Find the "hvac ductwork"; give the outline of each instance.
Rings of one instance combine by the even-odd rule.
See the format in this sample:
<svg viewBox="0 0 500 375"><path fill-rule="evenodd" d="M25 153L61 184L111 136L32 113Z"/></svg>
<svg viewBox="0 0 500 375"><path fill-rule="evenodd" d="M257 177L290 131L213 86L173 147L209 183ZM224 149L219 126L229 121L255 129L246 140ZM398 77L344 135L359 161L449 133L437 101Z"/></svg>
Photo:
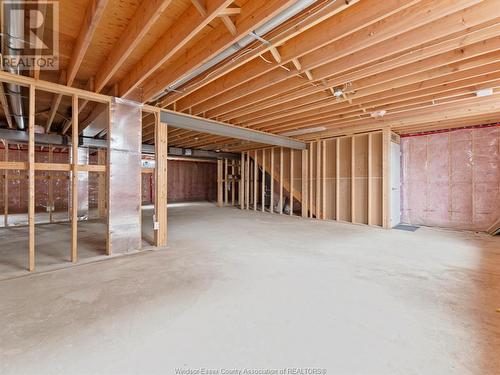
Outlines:
<svg viewBox="0 0 500 375"><path fill-rule="evenodd" d="M8 35L4 36L3 50L2 51L3 55L17 56L22 54L24 47L24 19L22 19L23 12L10 12L9 17L5 17L5 27ZM25 130L25 122L22 98L21 86L8 83L10 84L6 84L6 92L10 106L11 115L13 116L18 129ZM15 68L10 66L4 69L11 73L20 75L19 67Z"/></svg>
<svg viewBox="0 0 500 375"><path fill-rule="evenodd" d="M189 74L185 76L166 89L166 91L174 91L181 86L229 57L235 53L243 49L256 40L260 40L266 42L261 38L266 34L275 28L299 13L314 3L317 0L299 0L294 4L240 40Z"/></svg>

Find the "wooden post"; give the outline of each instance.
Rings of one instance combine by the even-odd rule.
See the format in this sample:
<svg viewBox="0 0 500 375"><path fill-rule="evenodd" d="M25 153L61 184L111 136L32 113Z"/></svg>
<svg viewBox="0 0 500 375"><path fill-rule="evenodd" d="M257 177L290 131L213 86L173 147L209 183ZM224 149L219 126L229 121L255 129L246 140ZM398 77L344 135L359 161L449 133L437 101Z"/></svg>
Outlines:
<svg viewBox="0 0 500 375"><path fill-rule="evenodd" d="M316 219L320 219L321 217L321 209L320 211L321 203L321 179L320 181L321 175L321 142L317 140L316 145L316 156L317 154L316 163L316 215Z"/></svg>
<svg viewBox="0 0 500 375"><path fill-rule="evenodd" d="M282 214L283 212L283 147L280 147L280 168L279 187L279 214Z"/></svg>
<svg viewBox="0 0 500 375"><path fill-rule="evenodd" d="M9 191L8 187L8 183L9 179L8 176L9 174L7 169L5 170L4 171L4 227L8 227L8 216L9 208L8 191ZM4 143L5 147L5 151L4 156L5 162L9 162L9 145L7 140L6 139Z"/></svg>
<svg viewBox="0 0 500 375"><path fill-rule="evenodd" d="M217 161L217 205L218 207L222 207L223 203L223 160L219 159Z"/></svg>
<svg viewBox="0 0 500 375"><path fill-rule="evenodd" d="M293 217L293 213L294 203L293 205L294 195L293 181L294 177L293 172L294 165L293 161L294 151L293 149L290 149L290 181L289 198L290 210L289 215Z"/></svg>
<svg viewBox="0 0 500 375"><path fill-rule="evenodd" d="M383 227L387 229L390 228L390 202L391 194L390 177L391 179L390 150L391 136L389 128L384 128L382 134L382 147L383 151L382 160L383 167L382 190L382 206L383 210L382 219Z"/></svg>
<svg viewBox="0 0 500 375"><path fill-rule="evenodd" d="M233 160L231 162L231 177L232 175L231 182L231 205L234 206L235 204L235 170L236 172L235 163L237 161Z"/></svg>
<svg viewBox="0 0 500 375"><path fill-rule="evenodd" d="M356 222L355 211L355 187L356 183L355 168L355 138L354 134L351 138L351 222L354 223Z"/></svg>
<svg viewBox="0 0 500 375"><path fill-rule="evenodd" d="M372 184L373 173L372 166L373 140L372 133L369 133L368 136L368 186L367 207L368 225L373 225L372 216L372 211L373 211L372 207L373 203L372 198L373 182Z"/></svg>
<svg viewBox="0 0 500 375"><path fill-rule="evenodd" d="M167 245L168 233L168 219L167 210L168 188L168 128L167 124L161 124L159 114L157 112L155 122L155 192L155 245L158 247Z"/></svg>
<svg viewBox="0 0 500 375"><path fill-rule="evenodd" d="M265 155L265 149L263 149L262 152L262 173L261 192L261 200L262 204L261 211L264 212L265 212L265 167L266 158Z"/></svg>
<svg viewBox="0 0 500 375"><path fill-rule="evenodd" d="M240 209L244 209L245 207L245 153L243 152L241 153L240 170L239 191L239 201Z"/></svg>
<svg viewBox="0 0 500 375"><path fill-rule="evenodd" d="M270 151L270 212L274 214L274 148L271 148Z"/></svg>
<svg viewBox="0 0 500 375"><path fill-rule="evenodd" d="M322 216L321 216L324 221L326 218L326 141L322 141Z"/></svg>
<svg viewBox="0 0 500 375"><path fill-rule="evenodd" d="M71 220L72 230L71 255L71 262L77 262L77 236L78 214L78 192L77 188L78 180L78 145L79 125L78 96L73 94L72 99L72 174L72 189L71 193L72 199Z"/></svg>
<svg viewBox="0 0 500 375"><path fill-rule="evenodd" d="M49 182L48 187L48 200L49 218L49 222L52 223L53 221L54 199L54 188L53 184L54 176L52 171L49 171L48 178ZM53 163L53 147L49 145L49 163Z"/></svg>
<svg viewBox="0 0 500 375"><path fill-rule="evenodd" d="M307 217L308 207L308 150L306 149L307 150L302 150L302 217L305 218Z"/></svg>
<svg viewBox="0 0 500 375"><path fill-rule="evenodd" d="M98 213L100 218L104 218L106 215L106 172L100 172L98 176ZM106 151L103 149L98 149L98 165L106 165Z"/></svg>
<svg viewBox="0 0 500 375"><path fill-rule="evenodd" d="M29 263L28 267L29 271L34 271L35 267L35 135L34 131L35 121L35 87L32 83L29 87L29 114L28 133L29 137L28 150L28 165L29 193L28 212L29 234Z"/></svg>
<svg viewBox="0 0 500 375"><path fill-rule="evenodd" d="M249 210L250 206L250 157L249 152L245 152L246 155L245 160L246 158L245 167L246 171L245 172L245 195L246 209Z"/></svg>
<svg viewBox="0 0 500 375"><path fill-rule="evenodd" d="M314 207L313 202L314 202L313 198L314 194L313 185L313 175L314 171L313 166L313 154L314 156L313 149L314 145L312 141L310 144L309 142L309 196L309 217L312 218L314 214Z"/></svg>
<svg viewBox="0 0 500 375"><path fill-rule="evenodd" d="M228 205L229 201L228 200L228 185L229 187L228 178L228 160L226 157L224 160L224 172L223 177L224 197L224 204L227 205Z"/></svg>
<svg viewBox="0 0 500 375"><path fill-rule="evenodd" d="M340 187L340 138L336 138L336 177L335 181L336 185L335 190L335 217L337 221L340 220L340 191L339 193Z"/></svg>
<svg viewBox="0 0 500 375"><path fill-rule="evenodd" d="M258 159L258 153L256 149L254 152L254 182L253 186L254 202L254 211L257 211L258 190L258 162L257 157Z"/></svg>

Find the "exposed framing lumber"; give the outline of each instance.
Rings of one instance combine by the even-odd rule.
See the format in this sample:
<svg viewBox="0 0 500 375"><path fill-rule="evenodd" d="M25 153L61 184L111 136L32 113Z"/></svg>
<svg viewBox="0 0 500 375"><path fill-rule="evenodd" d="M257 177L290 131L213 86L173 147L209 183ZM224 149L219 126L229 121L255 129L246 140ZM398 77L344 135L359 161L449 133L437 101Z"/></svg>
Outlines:
<svg viewBox="0 0 500 375"><path fill-rule="evenodd" d="M10 129L14 128L12 121L12 118L10 112L9 105L6 98L5 92L3 88L3 84L0 83L0 105L1 105L6 118L7 124Z"/></svg>
<svg viewBox="0 0 500 375"><path fill-rule="evenodd" d="M228 34L224 24L217 27L204 39L194 44L186 54L193 57L187 60L182 56L171 63L168 70L163 72L160 76L156 76L152 79L146 80L143 85L142 101L147 102L159 94L182 77L191 72L213 57L227 48L240 38L249 33L295 2L291 0L276 0L272 2L261 0L255 0L244 4L237 19L237 31L235 35ZM224 9L232 2L230 1L225 4ZM125 91L120 90L121 94ZM192 51L196 51L195 55Z"/></svg>
<svg viewBox="0 0 500 375"><path fill-rule="evenodd" d="M7 228L9 224L8 222L9 210L9 188L8 184L9 178L9 174L7 169L5 169L3 173L4 181L3 191L4 205L4 227ZM4 155L4 159L5 163L9 163L9 144L7 140L5 140L4 143L5 150Z"/></svg>
<svg viewBox="0 0 500 375"><path fill-rule="evenodd" d="M390 179L391 173L391 167L390 163L391 159L390 155L391 141L391 133L389 129L385 128L382 132L382 162L383 166L382 193L382 222L384 228L389 229L390 227L390 209L391 187Z"/></svg>
<svg viewBox="0 0 500 375"><path fill-rule="evenodd" d="M107 213L106 206L107 198L106 191L107 193L106 182L106 173L99 173L98 180L98 213L100 218L105 218ZM106 151L103 149L98 149L98 165L106 167Z"/></svg>
<svg viewBox="0 0 500 375"><path fill-rule="evenodd" d="M261 191L261 199L262 203L261 210L263 212L265 212L265 178L266 170L265 166L266 164L266 160L265 149L262 149L262 172Z"/></svg>
<svg viewBox="0 0 500 375"><path fill-rule="evenodd" d="M254 159L253 186L253 207L254 211L257 211L258 191L258 152L256 149L254 152Z"/></svg>
<svg viewBox="0 0 500 375"><path fill-rule="evenodd" d="M245 153L243 152L241 153L240 170L239 192L238 199L239 197L239 205L242 210L245 208L245 201L246 191L245 187L246 181L246 166Z"/></svg>
<svg viewBox="0 0 500 375"><path fill-rule="evenodd" d="M218 161L217 159L217 206L222 208L223 204L223 160L219 159Z"/></svg>
<svg viewBox="0 0 500 375"><path fill-rule="evenodd" d="M308 186L308 154L309 150L305 149L307 150L302 150L302 203L301 201L302 207L302 211L301 213L303 218L306 218L308 214L308 203L309 199Z"/></svg>
<svg viewBox="0 0 500 375"><path fill-rule="evenodd" d="M272 147L270 150L270 167L271 171L270 176L270 212L274 214L274 166L275 168L274 159L274 150Z"/></svg>
<svg viewBox="0 0 500 375"><path fill-rule="evenodd" d="M72 188L71 193L71 234L72 232L71 241L71 262L76 262L78 258L77 248L78 244L78 171L78 118L79 114L78 105L78 95L72 95L72 118L74 126L72 128L72 140L71 153L72 157L71 164L72 169L71 174L71 184Z"/></svg>
<svg viewBox="0 0 500 375"><path fill-rule="evenodd" d="M139 63L134 66L123 80L118 85L120 97L130 98L134 90L148 78L167 61L171 59L175 54L185 47L187 43L216 17L224 9L232 3L232 0L207 0L207 5L204 9L205 16L200 15L200 8L192 4L181 16L183 22L177 23L167 30L154 46L144 55ZM166 84L158 91L164 90L167 86L175 81L175 79ZM148 101L144 97L142 101Z"/></svg>
<svg viewBox="0 0 500 375"><path fill-rule="evenodd" d="M29 135L28 152L28 208L29 242L28 246L29 250L28 263L28 270L31 272L35 270L35 170L34 166L35 162L35 134L34 130L35 122L35 85L29 85L29 97L28 130Z"/></svg>
<svg viewBox="0 0 500 375"><path fill-rule="evenodd" d="M292 216L294 215L294 187L293 185L294 175L293 171L294 167L294 154L293 156L294 150L290 149L289 151L290 155L290 174L289 195L289 204L290 208L289 215Z"/></svg>
<svg viewBox="0 0 500 375"><path fill-rule="evenodd" d="M224 205L228 205L229 201L228 200L229 184L228 177L228 159L226 158L222 161L224 161L224 172L223 177Z"/></svg>
<svg viewBox="0 0 500 375"><path fill-rule="evenodd" d="M168 222L167 209L168 187L168 125L161 123L158 114L155 114L156 129L155 146L155 220L157 224L155 226L155 236L154 240L157 247L162 247L167 245L167 236L168 232L167 228Z"/></svg>
<svg viewBox="0 0 500 375"><path fill-rule="evenodd" d="M283 147L280 147L280 160L279 189L279 214L283 214L283 169L284 165L283 160L284 152Z"/></svg>
<svg viewBox="0 0 500 375"><path fill-rule="evenodd" d="M250 156L249 152L245 152L246 163L245 164L246 171L245 175L246 179L245 184L246 190L245 188L245 193L246 209L249 210L250 208Z"/></svg>

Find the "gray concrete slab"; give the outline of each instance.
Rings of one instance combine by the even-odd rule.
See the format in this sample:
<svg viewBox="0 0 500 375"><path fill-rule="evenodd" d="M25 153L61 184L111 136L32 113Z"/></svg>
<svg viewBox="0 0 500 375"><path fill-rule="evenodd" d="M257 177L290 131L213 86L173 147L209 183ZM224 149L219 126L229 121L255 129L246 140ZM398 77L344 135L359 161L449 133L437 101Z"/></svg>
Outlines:
<svg viewBox="0 0 500 375"><path fill-rule="evenodd" d="M486 235L422 228L415 232L392 231L332 222L324 222L196 204L169 208L169 249L141 253L0 282L0 374L176 374L176 369L214 368L253 369L320 368L332 374L497 374L500 367L500 281L500 240Z"/></svg>

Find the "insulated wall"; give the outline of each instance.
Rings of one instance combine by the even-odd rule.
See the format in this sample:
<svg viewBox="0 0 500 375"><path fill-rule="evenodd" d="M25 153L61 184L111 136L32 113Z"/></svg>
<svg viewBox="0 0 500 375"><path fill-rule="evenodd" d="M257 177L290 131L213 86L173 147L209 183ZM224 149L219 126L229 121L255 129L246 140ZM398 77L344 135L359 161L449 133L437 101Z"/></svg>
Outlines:
<svg viewBox="0 0 500 375"><path fill-rule="evenodd" d="M500 196L499 192L500 180L499 166L500 126L457 130L444 133L401 138L402 154L402 219L404 223L484 231L500 216Z"/></svg>

